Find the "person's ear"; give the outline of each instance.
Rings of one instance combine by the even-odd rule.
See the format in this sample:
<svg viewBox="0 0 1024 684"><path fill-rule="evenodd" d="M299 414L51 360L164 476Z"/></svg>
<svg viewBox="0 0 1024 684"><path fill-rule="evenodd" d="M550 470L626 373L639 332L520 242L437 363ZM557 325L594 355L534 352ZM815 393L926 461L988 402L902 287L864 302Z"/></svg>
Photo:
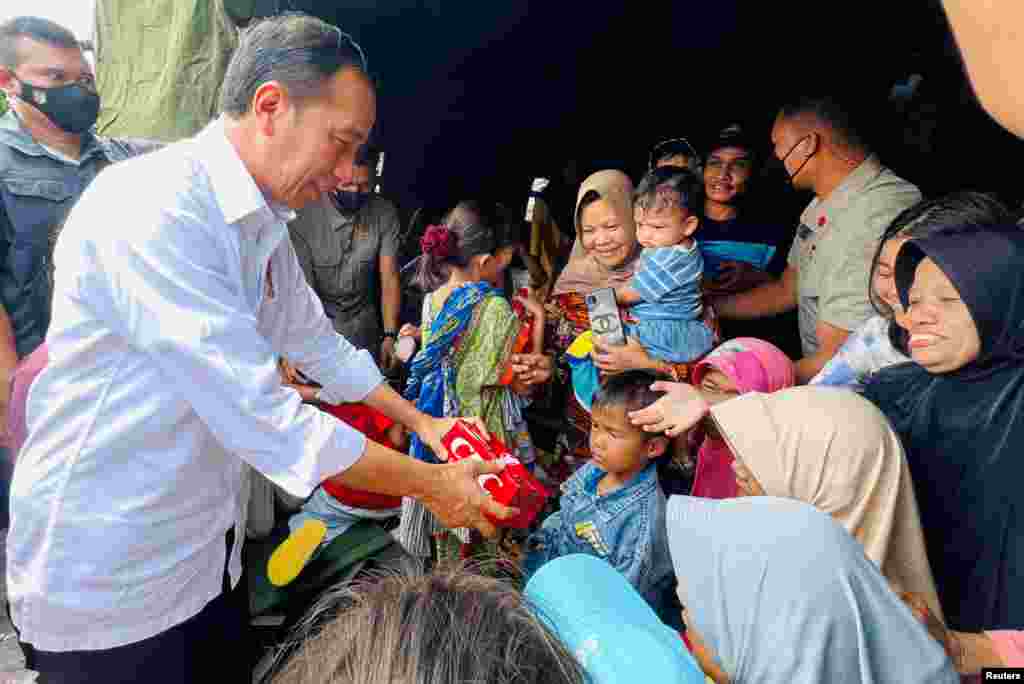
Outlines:
<svg viewBox="0 0 1024 684"><path fill-rule="evenodd" d="M691 237L696 231L699 226L700 219L696 214L692 213L684 220L684 230L683 232L686 237Z"/></svg>
<svg viewBox="0 0 1024 684"><path fill-rule="evenodd" d="M669 444L669 439L664 436L657 436L647 440L647 456L649 460L654 460L661 457L665 454Z"/></svg>
<svg viewBox="0 0 1024 684"><path fill-rule="evenodd" d="M270 81L259 86L253 97L251 111L254 115L263 134L267 136L272 136L276 128L287 114L293 105L293 101L289 96L287 91L278 81Z"/></svg>
<svg viewBox="0 0 1024 684"><path fill-rule="evenodd" d="M484 254L479 256L477 263L477 266L480 272L482 273L487 269L489 265L495 258L492 254Z"/></svg>
<svg viewBox="0 0 1024 684"><path fill-rule="evenodd" d="M821 147L822 141L820 133L813 131L807 134L807 138L805 144L805 155L808 159L818 152Z"/></svg>

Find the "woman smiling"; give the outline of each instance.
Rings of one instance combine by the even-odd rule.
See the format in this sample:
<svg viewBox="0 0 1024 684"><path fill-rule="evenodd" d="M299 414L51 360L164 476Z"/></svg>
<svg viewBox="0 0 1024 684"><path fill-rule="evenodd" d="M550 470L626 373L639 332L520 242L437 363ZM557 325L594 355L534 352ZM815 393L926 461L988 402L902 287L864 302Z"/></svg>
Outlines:
<svg viewBox="0 0 1024 684"><path fill-rule="evenodd" d="M640 252L633 212L633 185L628 176L617 170L604 170L589 176L579 188L575 217L577 240L568 264L555 284L547 306L547 359L542 355L519 355L513 359L518 381L527 385L544 383L552 376L552 357L557 386L568 389L570 373L566 352L573 341L591 327L585 297L598 289L628 284L633 275ZM543 467L554 480L561 482L590 457L589 447L590 417L570 390L555 400L565 407L565 425L557 437L554 452L549 458L540 457ZM636 369L649 370L683 381L689 378L690 364L674 364L652 358L636 340L631 338L628 344L617 347L595 346L594 363L604 373L616 373ZM704 321L715 326L713 311L705 305ZM628 310L622 309L619 314L630 322Z"/></svg>
<svg viewBox="0 0 1024 684"><path fill-rule="evenodd" d="M1024 441L1024 334L1024 233L1015 225L1000 227L961 229L905 243L896 261L895 278L901 301L907 309L907 350L915 363L886 368L868 382L864 394L884 412L903 441L915 483L929 555L942 605L951 628L964 631L1020 627L1024 622L1024 595L1017 580L1024 572L1024 511L1018 504L1018 484L1024 472L1019 450Z"/></svg>

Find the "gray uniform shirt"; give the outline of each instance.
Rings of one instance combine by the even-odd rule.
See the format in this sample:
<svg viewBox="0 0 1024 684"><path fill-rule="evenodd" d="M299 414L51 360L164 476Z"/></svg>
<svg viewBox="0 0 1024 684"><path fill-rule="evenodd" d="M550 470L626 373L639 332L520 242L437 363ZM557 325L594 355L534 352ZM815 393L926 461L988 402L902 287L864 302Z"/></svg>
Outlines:
<svg viewBox="0 0 1024 684"><path fill-rule="evenodd" d="M826 199L813 199L801 216L801 222L789 256L789 264L798 270L799 323L803 352L807 356L816 353L819 347L816 331L818 320L848 331L854 331L875 313L869 299L869 279L870 263L882 233L900 212L920 201L922 196L918 188L881 165L876 157L872 156L863 161Z"/></svg>
<svg viewBox="0 0 1024 684"><path fill-rule="evenodd" d="M396 256L398 249L400 222L396 208L390 201L374 195L354 217L343 216L327 197L302 209L289 225L292 242L307 280L323 303L327 316L332 319L335 329L357 348L368 349L376 358L379 354L382 325L379 256Z"/></svg>

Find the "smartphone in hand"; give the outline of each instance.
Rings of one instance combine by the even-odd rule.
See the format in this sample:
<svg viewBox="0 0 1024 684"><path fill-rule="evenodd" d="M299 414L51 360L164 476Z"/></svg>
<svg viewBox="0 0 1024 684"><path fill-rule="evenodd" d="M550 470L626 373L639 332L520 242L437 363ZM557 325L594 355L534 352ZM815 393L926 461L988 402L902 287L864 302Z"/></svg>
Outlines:
<svg viewBox="0 0 1024 684"><path fill-rule="evenodd" d="M585 297L588 310L591 330L603 343L611 345L626 345L626 338L618 308L614 290L610 287L596 290Z"/></svg>

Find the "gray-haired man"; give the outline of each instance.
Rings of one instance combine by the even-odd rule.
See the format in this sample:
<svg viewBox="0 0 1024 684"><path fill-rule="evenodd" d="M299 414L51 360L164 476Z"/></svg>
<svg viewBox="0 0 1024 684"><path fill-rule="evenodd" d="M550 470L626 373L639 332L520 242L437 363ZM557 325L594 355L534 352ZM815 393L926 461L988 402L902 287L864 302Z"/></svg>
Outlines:
<svg viewBox="0 0 1024 684"><path fill-rule="evenodd" d="M451 422L424 415L389 388L367 352L357 350L335 332L300 268L286 229L294 211L344 182L375 121L375 96L361 50L337 28L303 15L285 15L250 27L228 67L222 92L223 117L194 138L106 170L74 209L57 244L54 313L47 339L51 361L32 386L30 431L16 466L11 494L12 524L8 540L8 585L12 616L31 666L50 682L187 682L208 680L208 662L220 663L218 680L248 681L247 659L233 650L245 643L247 601L239 577L247 491L242 485L246 462L298 497L307 495L326 478L337 476L348 487L419 499L448 526L472 526L493 534L483 510L505 517L509 510L489 500L475 478L501 468L482 462L428 465L379 446L323 412L302 404L298 394L280 383L276 359L282 355L322 386L326 401L363 401L415 431L438 453Z"/></svg>

